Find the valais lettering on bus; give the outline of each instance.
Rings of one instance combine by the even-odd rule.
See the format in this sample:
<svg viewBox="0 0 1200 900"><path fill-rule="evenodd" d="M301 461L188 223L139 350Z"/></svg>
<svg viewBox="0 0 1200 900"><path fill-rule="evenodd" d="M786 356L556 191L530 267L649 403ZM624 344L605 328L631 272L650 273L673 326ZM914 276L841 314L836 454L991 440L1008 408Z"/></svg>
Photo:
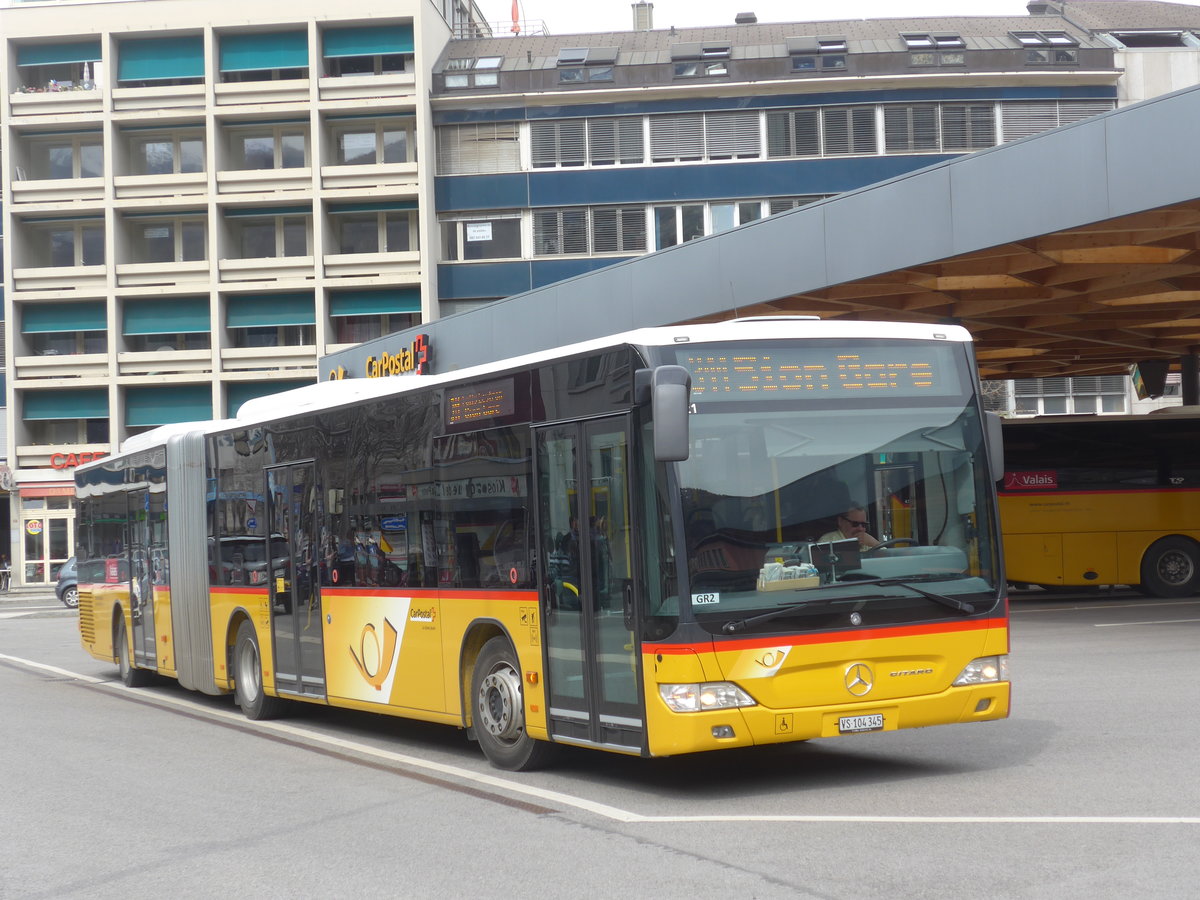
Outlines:
<svg viewBox="0 0 1200 900"><path fill-rule="evenodd" d="M1058 488L1057 472L1053 470L1040 471L1006 472L1004 487L1008 490L1050 490Z"/></svg>

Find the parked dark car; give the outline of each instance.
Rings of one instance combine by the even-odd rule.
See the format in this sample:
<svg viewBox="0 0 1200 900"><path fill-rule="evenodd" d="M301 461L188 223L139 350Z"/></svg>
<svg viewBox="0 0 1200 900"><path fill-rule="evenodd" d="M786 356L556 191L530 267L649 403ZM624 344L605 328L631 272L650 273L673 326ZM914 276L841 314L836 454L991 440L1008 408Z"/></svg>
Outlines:
<svg viewBox="0 0 1200 900"><path fill-rule="evenodd" d="M72 557L60 568L56 585L56 594L59 600L68 607L74 609L78 607L77 569L76 558Z"/></svg>

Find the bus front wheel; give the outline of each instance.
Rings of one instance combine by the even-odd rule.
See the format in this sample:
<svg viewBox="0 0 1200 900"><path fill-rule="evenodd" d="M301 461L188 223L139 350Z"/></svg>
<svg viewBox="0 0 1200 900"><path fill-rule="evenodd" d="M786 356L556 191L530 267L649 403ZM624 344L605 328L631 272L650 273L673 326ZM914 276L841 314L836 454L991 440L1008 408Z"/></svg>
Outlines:
<svg viewBox="0 0 1200 900"><path fill-rule="evenodd" d="M254 627L250 621L243 621L238 629L234 650L235 701L246 716L253 720L263 720L279 717L284 711L286 701L266 695L263 686L261 655Z"/></svg>
<svg viewBox="0 0 1200 900"><path fill-rule="evenodd" d="M496 636L487 641L480 653L473 670L471 690L474 732L486 757L497 768L513 771L526 771L540 767L549 760L553 747L548 743L530 738L525 729L523 694L519 669L515 654L504 637Z"/></svg>
<svg viewBox="0 0 1200 900"><path fill-rule="evenodd" d="M1141 590L1151 595L1161 597L1182 597L1195 593L1200 585L1200 555L1196 543L1184 537L1172 536L1157 540L1146 552L1141 565Z"/></svg>

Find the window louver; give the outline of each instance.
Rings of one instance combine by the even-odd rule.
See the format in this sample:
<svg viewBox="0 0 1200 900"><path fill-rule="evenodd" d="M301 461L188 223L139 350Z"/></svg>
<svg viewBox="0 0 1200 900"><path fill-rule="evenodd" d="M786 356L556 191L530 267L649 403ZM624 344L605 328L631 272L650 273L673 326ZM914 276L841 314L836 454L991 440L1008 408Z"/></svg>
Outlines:
<svg viewBox="0 0 1200 900"><path fill-rule="evenodd" d="M706 151L707 158L711 160L724 159L757 158L761 155L761 147L759 125L759 116L757 112L731 112L729 113L709 113L704 116Z"/></svg>
<svg viewBox="0 0 1200 900"><path fill-rule="evenodd" d="M438 148L437 153L438 173L443 175L458 174L489 174L520 171L520 158L517 123L478 123L465 125L445 126L438 129Z"/></svg>
<svg viewBox="0 0 1200 900"><path fill-rule="evenodd" d="M656 162L669 161L698 161L704 158L704 126L702 114L686 114L682 115L658 116L650 118L651 159Z"/></svg>

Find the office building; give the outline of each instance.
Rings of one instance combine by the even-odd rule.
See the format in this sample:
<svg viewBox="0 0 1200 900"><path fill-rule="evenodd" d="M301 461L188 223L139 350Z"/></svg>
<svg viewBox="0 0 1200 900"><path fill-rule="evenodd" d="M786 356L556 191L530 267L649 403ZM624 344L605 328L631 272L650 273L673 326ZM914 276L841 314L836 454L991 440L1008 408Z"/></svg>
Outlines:
<svg viewBox="0 0 1200 900"><path fill-rule="evenodd" d="M432 192L428 81L431 65L454 33L473 33L479 16L469 2L408 0L389 5L350 0L335 5L304 0L240 3L206 0L11 3L0 10L0 135L4 149L3 206L10 547L16 584L48 583L73 546L72 469L140 431L170 422L231 416L245 400L315 381L321 355L433 315L432 267L424 263Z"/></svg>

